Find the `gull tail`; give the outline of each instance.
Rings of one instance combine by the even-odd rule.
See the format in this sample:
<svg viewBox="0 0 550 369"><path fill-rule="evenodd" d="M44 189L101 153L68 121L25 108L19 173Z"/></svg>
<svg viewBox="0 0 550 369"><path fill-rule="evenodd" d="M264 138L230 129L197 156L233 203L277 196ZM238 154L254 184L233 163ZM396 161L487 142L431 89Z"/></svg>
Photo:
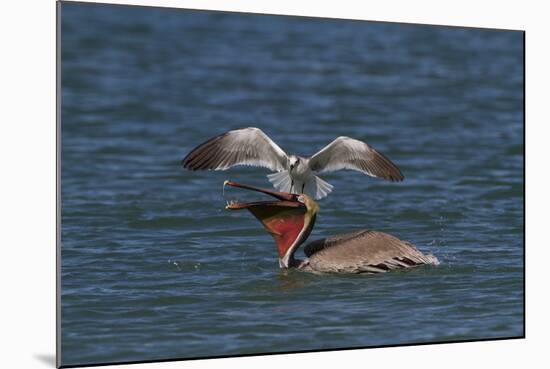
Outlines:
<svg viewBox="0 0 550 369"><path fill-rule="evenodd" d="M267 175L267 176L269 180L278 191L290 193L291 191L292 180L288 171L284 171L280 172L274 173Z"/></svg>
<svg viewBox="0 0 550 369"><path fill-rule="evenodd" d="M316 176L312 176L305 182L297 181L293 182L288 171L281 171L283 172L274 173L267 175L269 180L278 191L290 193L302 193L302 187L304 193L317 200L324 198L333 190L333 186L320 178Z"/></svg>
<svg viewBox="0 0 550 369"><path fill-rule="evenodd" d="M304 192L309 196L317 200L321 199L327 196L331 191L332 193L333 186L319 177L317 176L312 176L306 183L304 188Z"/></svg>

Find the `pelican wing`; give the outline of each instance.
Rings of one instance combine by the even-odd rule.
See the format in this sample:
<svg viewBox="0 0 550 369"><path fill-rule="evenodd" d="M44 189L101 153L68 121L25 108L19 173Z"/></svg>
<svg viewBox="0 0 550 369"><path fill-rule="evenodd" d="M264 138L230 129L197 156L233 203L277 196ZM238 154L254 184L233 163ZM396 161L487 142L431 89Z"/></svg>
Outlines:
<svg viewBox="0 0 550 369"><path fill-rule="evenodd" d="M309 266L315 271L325 273L379 273L395 269L408 268L424 264L439 265L437 258L430 254L425 255L419 251L411 244L386 233L376 231L364 230L317 240L307 245L304 250L305 254L309 257Z"/></svg>
<svg viewBox="0 0 550 369"><path fill-rule="evenodd" d="M341 136L336 139L310 158L309 164L310 168L317 172L329 172L344 169L356 170L364 173L370 176L383 178L390 181L402 181L404 178L400 170L387 158L366 143L352 138Z"/></svg>
<svg viewBox="0 0 550 369"><path fill-rule="evenodd" d="M182 164L185 168L193 170L206 169L221 170L225 170L233 166L240 165L265 167L275 171L281 171L286 169L288 159L286 153L265 134L264 132L257 128L253 127L235 130L213 137L195 148L182 160Z"/></svg>

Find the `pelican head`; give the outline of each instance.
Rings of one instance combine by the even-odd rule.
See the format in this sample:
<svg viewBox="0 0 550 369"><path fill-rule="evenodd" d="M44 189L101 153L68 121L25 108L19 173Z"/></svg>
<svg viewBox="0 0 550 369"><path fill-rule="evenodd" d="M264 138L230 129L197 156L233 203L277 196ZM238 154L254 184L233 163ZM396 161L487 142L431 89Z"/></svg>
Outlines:
<svg viewBox="0 0 550 369"><path fill-rule="evenodd" d="M294 258L294 254L300 245L307 239L313 228L315 223L316 215L319 210L318 204L311 198L304 194L292 194L284 192L278 192L237 183L230 181L225 181L224 185L255 191L274 197L278 200L274 200L250 202L246 203L234 202L226 205L225 209L232 210L248 209L263 225L267 232L271 234L274 240L278 254L280 267L284 269L296 266L297 261Z"/></svg>

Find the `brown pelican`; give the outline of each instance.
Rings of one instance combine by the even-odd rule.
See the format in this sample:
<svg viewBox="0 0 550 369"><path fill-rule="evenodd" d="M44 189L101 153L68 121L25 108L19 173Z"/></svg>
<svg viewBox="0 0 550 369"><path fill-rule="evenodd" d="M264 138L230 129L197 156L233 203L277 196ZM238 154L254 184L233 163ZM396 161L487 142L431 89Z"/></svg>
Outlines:
<svg viewBox="0 0 550 369"><path fill-rule="evenodd" d="M229 181L225 181L224 185L256 191L273 196L278 200L262 201L245 203L233 202L227 204L225 208L231 210L248 209L263 225L273 238L278 252L280 267L284 269L292 268L315 273L378 273L403 268L408 268L428 264L435 265L439 264L437 258L430 254L426 255L417 250L414 246L387 233L369 230L361 230L317 240L305 246L304 252L308 259L301 261L294 258L296 251L305 241L313 229L319 207L317 203L306 194L293 194L268 190Z"/></svg>
<svg viewBox="0 0 550 369"><path fill-rule="evenodd" d="M282 192L299 193L304 193L315 199L322 199L332 191L333 186L321 179L315 174L345 169L349 169L359 171L373 177L378 177L391 181L402 181L404 178L398 167L387 158L366 143L352 138L342 136L337 138L314 155L308 158L295 155L288 155L262 131L257 128L252 127L230 131L214 137L201 144L194 149L182 160L182 164L185 168L193 170L205 169L218 170L226 170L233 166L240 165L265 167L277 173L269 174L268 178L275 188Z"/></svg>

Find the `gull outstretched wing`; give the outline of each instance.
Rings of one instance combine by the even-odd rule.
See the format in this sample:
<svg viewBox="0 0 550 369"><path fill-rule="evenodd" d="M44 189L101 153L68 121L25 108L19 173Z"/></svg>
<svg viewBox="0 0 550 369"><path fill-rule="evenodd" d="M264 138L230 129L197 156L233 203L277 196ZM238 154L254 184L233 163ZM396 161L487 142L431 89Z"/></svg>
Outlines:
<svg viewBox="0 0 550 369"><path fill-rule="evenodd" d="M310 158L309 165L312 170L321 173L334 171L344 169L349 169L359 171L373 177L379 177L391 181L402 181L404 177L398 167L382 154L377 151L366 143L352 138L341 136L336 139Z"/></svg>
<svg viewBox="0 0 550 369"><path fill-rule="evenodd" d="M281 171L287 169L288 158L286 153L266 135L263 131L254 127L233 130L214 137L208 140L195 148L182 160L182 164L185 168L193 170L225 170L237 165L256 166L268 168L274 171Z"/></svg>

